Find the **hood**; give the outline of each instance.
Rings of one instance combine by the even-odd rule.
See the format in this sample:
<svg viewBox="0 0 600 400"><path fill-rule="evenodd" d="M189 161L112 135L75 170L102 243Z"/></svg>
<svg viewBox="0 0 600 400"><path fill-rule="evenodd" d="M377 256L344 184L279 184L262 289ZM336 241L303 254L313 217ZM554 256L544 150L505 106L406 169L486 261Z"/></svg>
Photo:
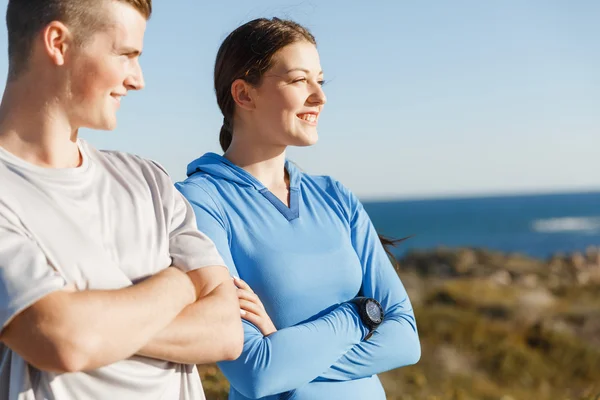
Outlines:
<svg viewBox="0 0 600 400"><path fill-rule="evenodd" d="M244 186L252 187L259 191L266 188L263 184L248 172L234 164L224 157L215 153L206 153L206 154L190 163L187 168L187 176L190 177L198 172L203 172L215 178L223 179ZM290 162L286 159L285 167L289 174L290 178L290 188L295 188L299 186L300 176L300 171Z"/></svg>

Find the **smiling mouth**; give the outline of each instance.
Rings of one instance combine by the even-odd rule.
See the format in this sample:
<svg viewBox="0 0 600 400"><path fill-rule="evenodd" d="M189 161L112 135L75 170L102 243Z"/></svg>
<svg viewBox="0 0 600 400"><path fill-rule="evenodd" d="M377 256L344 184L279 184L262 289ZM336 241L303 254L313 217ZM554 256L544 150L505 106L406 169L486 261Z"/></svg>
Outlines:
<svg viewBox="0 0 600 400"><path fill-rule="evenodd" d="M111 94L111 96L119 105L121 101L121 100L123 96L124 95Z"/></svg>
<svg viewBox="0 0 600 400"><path fill-rule="evenodd" d="M302 114L298 114L297 117L303 121L304 121L312 125L316 125L316 124L318 120L318 116L317 114L309 113L306 113Z"/></svg>

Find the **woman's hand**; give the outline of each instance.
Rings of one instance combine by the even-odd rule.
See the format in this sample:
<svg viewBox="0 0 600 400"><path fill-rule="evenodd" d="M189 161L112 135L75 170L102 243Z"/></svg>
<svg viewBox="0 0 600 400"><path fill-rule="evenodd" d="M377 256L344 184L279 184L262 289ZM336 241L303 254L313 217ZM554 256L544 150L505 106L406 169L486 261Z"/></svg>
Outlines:
<svg viewBox="0 0 600 400"><path fill-rule="evenodd" d="M277 331L273 323L267 313L262 303L258 297L253 291L248 284L239 278L234 278L234 282L237 287L237 292L240 304L241 313L241 317L256 326L261 332L263 336L267 336Z"/></svg>

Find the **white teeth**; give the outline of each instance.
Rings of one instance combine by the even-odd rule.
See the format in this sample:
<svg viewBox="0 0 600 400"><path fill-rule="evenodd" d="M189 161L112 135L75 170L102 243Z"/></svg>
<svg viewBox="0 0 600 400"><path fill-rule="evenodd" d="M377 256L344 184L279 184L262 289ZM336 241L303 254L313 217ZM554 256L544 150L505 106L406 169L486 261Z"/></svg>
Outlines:
<svg viewBox="0 0 600 400"><path fill-rule="evenodd" d="M304 120L310 122L316 122L317 118L317 116L313 114L303 114L299 117Z"/></svg>

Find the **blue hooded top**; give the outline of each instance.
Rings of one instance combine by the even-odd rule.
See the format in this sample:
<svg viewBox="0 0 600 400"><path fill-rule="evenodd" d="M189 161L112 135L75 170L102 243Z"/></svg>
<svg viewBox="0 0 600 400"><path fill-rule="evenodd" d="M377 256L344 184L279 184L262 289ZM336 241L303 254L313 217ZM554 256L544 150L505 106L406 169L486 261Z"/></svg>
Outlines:
<svg viewBox="0 0 600 400"><path fill-rule="evenodd" d="M299 400L338 399L385 399L384 391L376 374L399 367L416 363L420 357L420 345L412 307L404 287L390 261L367 214L358 200L349 190L330 177L307 175L287 160L285 165L290 177L289 208L249 173L217 154L209 153L189 164L187 172L188 179L175 185L192 205L196 215L198 228L213 240L232 274L245 280L259 297L278 331L266 337L251 323L244 321L244 345L242 355L235 361L220 362L219 367L231 384L230 399L295 399ZM359 294L377 299L385 310L384 321L367 342L362 340L366 333L355 306L346 302Z"/></svg>

